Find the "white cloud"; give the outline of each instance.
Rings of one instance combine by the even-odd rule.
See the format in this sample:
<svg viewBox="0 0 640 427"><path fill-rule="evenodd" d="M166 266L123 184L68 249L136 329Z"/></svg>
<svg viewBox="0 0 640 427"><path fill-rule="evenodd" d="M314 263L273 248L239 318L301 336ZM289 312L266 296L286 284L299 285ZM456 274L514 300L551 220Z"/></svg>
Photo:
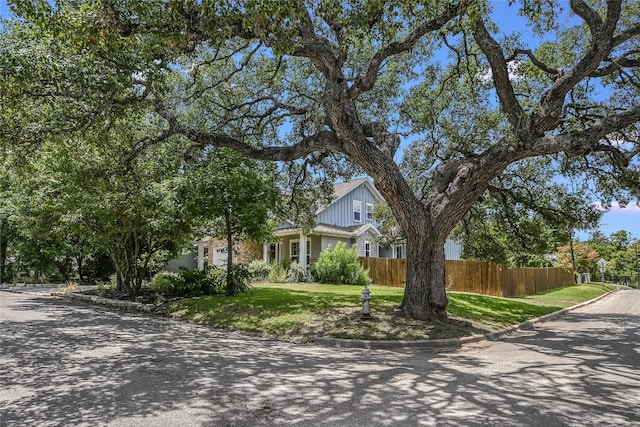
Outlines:
<svg viewBox="0 0 640 427"><path fill-rule="evenodd" d="M593 204L598 210L603 211L608 213L635 214L640 214L640 207L636 201L633 201L623 207L617 202L612 202L608 209L605 207L602 202L598 201Z"/></svg>
<svg viewBox="0 0 640 427"><path fill-rule="evenodd" d="M640 239L640 207L635 200L623 208L616 202L612 203L609 209L605 210L600 203L595 203L604 211L600 223L599 229L605 236L609 236L614 233L623 230L627 231L630 237L634 239Z"/></svg>
<svg viewBox="0 0 640 427"><path fill-rule="evenodd" d="M625 206L626 207L621 207L618 202L614 202L611 207L609 211L609 212L614 213L640 214L640 207L636 202L632 202Z"/></svg>

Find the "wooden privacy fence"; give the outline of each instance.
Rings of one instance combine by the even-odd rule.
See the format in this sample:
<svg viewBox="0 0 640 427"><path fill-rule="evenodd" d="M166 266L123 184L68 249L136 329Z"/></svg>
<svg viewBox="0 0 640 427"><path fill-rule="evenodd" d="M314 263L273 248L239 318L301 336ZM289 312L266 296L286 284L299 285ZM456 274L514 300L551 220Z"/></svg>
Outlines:
<svg viewBox="0 0 640 427"><path fill-rule="evenodd" d="M469 292L495 296L505 296L532 295L543 291L574 284L574 277L573 270L560 267L546 268L532 268L510 267L504 265L465 260L458 260L454 261L446 261L446 286L448 291ZM369 269L369 274L374 284L399 287L404 287L406 280L406 272L407 264L406 259L359 257L360 261L364 268Z"/></svg>

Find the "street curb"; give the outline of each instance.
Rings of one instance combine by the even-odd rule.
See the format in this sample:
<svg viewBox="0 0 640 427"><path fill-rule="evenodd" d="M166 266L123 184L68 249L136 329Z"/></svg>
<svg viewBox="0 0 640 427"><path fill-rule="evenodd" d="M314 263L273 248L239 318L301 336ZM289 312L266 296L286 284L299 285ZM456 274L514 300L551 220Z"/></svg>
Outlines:
<svg viewBox="0 0 640 427"><path fill-rule="evenodd" d="M60 284L42 283L38 283L34 284L30 283L19 283L15 284L2 283L0 286L0 290L4 290L12 292L20 292L20 290L28 288L53 288L60 287Z"/></svg>
<svg viewBox="0 0 640 427"><path fill-rule="evenodd" d="M92 303L97 305L101 305L113 308L122 309L130 311L140 311L149 313L154 311L156 307L154 304L145 304L138 302L110 299L97 296L71 292L68 293L64 292L57 292L55 291L50 293L52 296L65 298L77 301Z"/></svg>
<svg viewBox="0 0 640 427"><path fill-rule="evenodd" d="M486 340L489 341L495 341L507 336L518 330L529 330L533 329L535 324L555 319L571 311L593 303L621 289L617 288L590 300L530 320L495 331L484 334L479 334L457 338L426 340L363 340L320 337L314 339L314 343L322 346L344 348L385 349L419 349L423 348L436 349L445 349L460 348L465 344L474 343Z"/></svg>

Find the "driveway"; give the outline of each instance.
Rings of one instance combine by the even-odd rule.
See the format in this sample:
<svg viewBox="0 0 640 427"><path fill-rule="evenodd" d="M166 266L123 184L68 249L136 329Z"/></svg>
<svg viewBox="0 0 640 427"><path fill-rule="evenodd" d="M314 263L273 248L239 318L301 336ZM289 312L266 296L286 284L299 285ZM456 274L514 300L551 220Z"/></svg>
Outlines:
<svg viewBox="0 0 640 427"><path fill-rule="evenodd" d="M0 292L0 426L256 426L289 425L314 426L405 426L426 425L449 426L563 426L640 425L640 290L622 290L555 320L535 325L535 330L519 331L497 342L484 341L446 352L338 349L298 345L255 338L161 318L106 310L98 307L68 303L39 292L18 293Z"/></svg>

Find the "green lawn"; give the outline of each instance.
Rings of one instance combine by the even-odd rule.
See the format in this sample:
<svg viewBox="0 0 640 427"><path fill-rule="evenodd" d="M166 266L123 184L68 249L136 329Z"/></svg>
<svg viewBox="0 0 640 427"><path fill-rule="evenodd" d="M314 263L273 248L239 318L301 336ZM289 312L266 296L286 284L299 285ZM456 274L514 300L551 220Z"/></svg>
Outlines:
<svg viewBox="0 0 640 427"><path fill-rule="evenodd" d="M253 287L252 293L232 297L212 296L181 300L168 305L167 310L173 316L197 322L258 335L297 341L310 341L316 336L369 339L420 339L456 337L495 330L549 313L598 296L613 288L592 284L567 287L546 292L540 295L515 298L495 298L474 294L450 293L448 311L452 321L446 325L435 325L397 316L395 309L402 301L403 289L375 286L371 287L371 306L373 319L364 321L359 318L361 286L304 284L258 284Z"/></svg>

